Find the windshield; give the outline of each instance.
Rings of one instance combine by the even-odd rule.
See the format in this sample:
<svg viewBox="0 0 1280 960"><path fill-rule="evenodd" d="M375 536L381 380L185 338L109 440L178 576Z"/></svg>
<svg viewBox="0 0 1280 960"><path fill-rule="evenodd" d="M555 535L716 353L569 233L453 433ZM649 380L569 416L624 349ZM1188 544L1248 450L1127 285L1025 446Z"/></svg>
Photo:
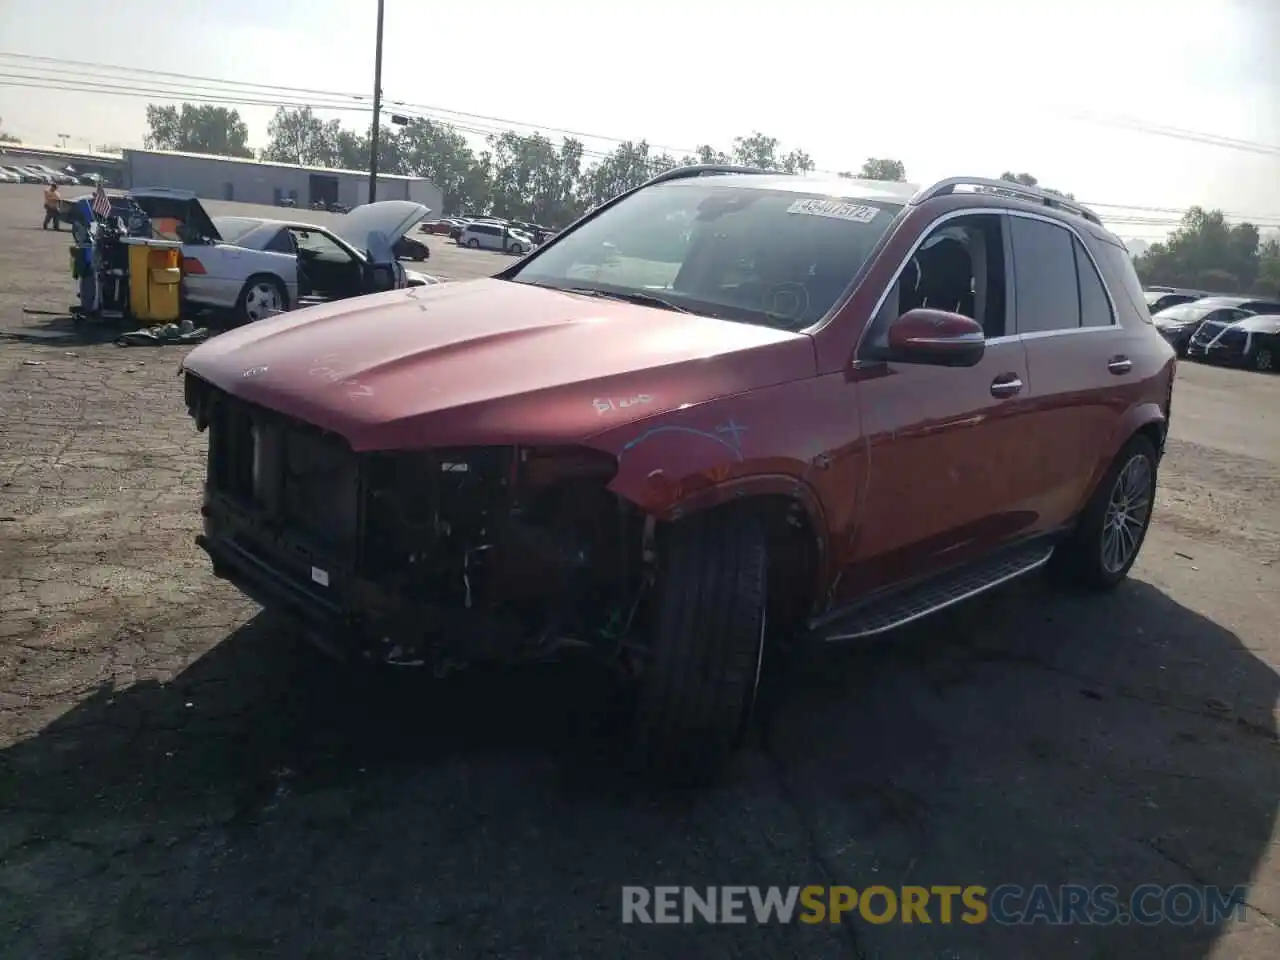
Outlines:
<svg viewBox="0 0 1280 960"><path fill-rule="evenodd" d="M655 185L636 193L561 238L515 272L513 280L561 289L591 290L604 294L655 297L673 307L724 319L798 330L820 321L846 289L902 206L878 201L846 201L829 197L692 178Z"/></svg>

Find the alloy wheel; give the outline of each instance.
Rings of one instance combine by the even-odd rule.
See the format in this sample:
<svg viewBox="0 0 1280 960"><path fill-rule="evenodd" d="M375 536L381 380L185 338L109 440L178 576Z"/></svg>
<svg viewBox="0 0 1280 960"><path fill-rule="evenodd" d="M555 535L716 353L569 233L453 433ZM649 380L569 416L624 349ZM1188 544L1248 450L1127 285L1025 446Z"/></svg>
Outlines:
<svg viewBox="0 0 1280 960"><path fill-rule="evenodd" d="M1255 352L1254 359L1255 370L1271 372L1274 368L1274 357L1270 348L1266 347L1261 347Z"/></svg>
<svg viewBox="0 0 1280 960"><path fill-rule="evenodd" d="M1108 574L1117 574L1133 560L1142 541L1152 508L1153 486L1153 466L1146 454L1136 454L1127 461L1116 478L1104 516L1101 544L1101 563Z"/></svg>
<svg viewBox="0 0 1280 960"><path fill-rule="evenodd" d="M281 311L282 306L279 291L270 283L259 283L250 288L246 296L245 303L245 313L248 318L255 321L266 318Z"/></svg>

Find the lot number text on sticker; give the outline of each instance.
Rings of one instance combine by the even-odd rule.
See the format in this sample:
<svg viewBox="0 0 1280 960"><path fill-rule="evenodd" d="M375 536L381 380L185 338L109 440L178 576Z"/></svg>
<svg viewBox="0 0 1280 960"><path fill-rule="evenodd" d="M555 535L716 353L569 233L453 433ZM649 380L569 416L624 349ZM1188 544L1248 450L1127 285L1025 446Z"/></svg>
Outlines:
<svg viewBox="0 0 1280 960"><path fill-rule="evenodd" d="M831 200L811 199L801 199L792 203L786 212L793 214L797 213L852 221L865 224L873 221L880 212L877 208Z"/></svg>

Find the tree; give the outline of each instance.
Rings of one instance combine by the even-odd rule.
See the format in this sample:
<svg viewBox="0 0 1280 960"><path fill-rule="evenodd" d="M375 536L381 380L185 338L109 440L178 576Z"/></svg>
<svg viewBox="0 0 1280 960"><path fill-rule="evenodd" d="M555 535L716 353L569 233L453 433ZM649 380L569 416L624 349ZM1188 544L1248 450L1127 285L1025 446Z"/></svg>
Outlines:
<svg viewBox="0 0 1280 960"><path fill-rule="evenodd" d="M1259 260L1257 277L1252 292L1259 296L1280 297L1280 238L1271 237L1261 245L1258 255Z"/></svg>
<svg viewBox="0 0 1280 960"><path fill-rule="evenodd" d="M801 150L793 150L779 157L778 151L779 143L777 138L767 136L758 132L753 132L749 137L736 137L733 143L732 162L740 165L770 170L778 170L789 173L801 173L813 170L815 165L808 154ZM720 162L715 159L705 162ZM709 153L711 148L705 148Z"/></svg>
<svg viewBox="0 0 1280 960"><path fill-rule="evenodd" d="M213 105L183 103L180 110L174 106L147 105L146 116L149 132L145 140L146 146L151 149L212 154L221 156L252 157L252 151L247 147L248 129L237 110Z"/></svg>
<svg viewBox="0 0 1280 960"><path fill-rule="evenodd" d="M1051 188L1040 186L1038 179L1034 176L1026 172L1018 173L1007 171L1000 175L999 179L1007 182L1011 182L1030 187L1037 187L1045 192L1059 196L1065 199L1074 199L1074 195Z"/></svg>
<svg viewBox="0 0 1280 960"><path fill-rule="evenodd" d="M268 126L268 145L261 151L260 158L269 161L318 166L332 166L338 152L337 135L340 129L336 120L327 125L316 116L310 107L291 108L279 107Z"/></svg>
<svg viewBox="0 0 1280 960"><path fill-rule="evenodd" d="M901 182L906 180L905 165L899 160L888 158L868 158L856 176L861 179ZM839 176L848 178L855 177L854 173L842 172Z"/></svg>
<svg viewBox="0 0 1280 960"><path fill-rule="evenodd" d="M477 181L477 159L464 137L448 126L426 119L412 121L401 130L400 137L406 174L428 177L442 192L444 197L444 210L437 212L443 215L466 212L479 205L488 208L487 189L483 198L475 193ZM574 179L578 175L575 166Z"/></svg>
<svg viewBox="0 0 1280 960"><path fill-rule="evenodd" d="M1144 255L1134 261L1142 282L1203 289L1226 293L1239 293L1275 285L1280 278L1280 265L1276 261L1280 246L1273 240L1262 246L1257 226L1247 223L1228 225L1222 211L1204 209L1197 206L1188 210L1177 227L1164 242L1153 244Z"/></svg>
<svg viewBox="0 0 1280 960"><path fill-rule="evenodd" d="M18 144L22 142L20 138L15 135L5 132L2 125L2 118L0 118L0 143L11 143Z"/></svg>

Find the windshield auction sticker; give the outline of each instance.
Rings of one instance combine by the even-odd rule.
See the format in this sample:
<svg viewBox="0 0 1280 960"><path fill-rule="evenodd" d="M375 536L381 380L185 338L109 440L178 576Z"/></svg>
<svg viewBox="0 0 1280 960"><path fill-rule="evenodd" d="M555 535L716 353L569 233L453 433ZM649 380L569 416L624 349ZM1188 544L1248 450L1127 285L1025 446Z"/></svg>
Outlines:
<svg viewBox="0 0 1280 960"><path fill-rule="evenodd" d="M877 208L831 200L811 199L796 200L788 208L787 212L847 220L862 223L871 223L880 212Z"/></svg>

